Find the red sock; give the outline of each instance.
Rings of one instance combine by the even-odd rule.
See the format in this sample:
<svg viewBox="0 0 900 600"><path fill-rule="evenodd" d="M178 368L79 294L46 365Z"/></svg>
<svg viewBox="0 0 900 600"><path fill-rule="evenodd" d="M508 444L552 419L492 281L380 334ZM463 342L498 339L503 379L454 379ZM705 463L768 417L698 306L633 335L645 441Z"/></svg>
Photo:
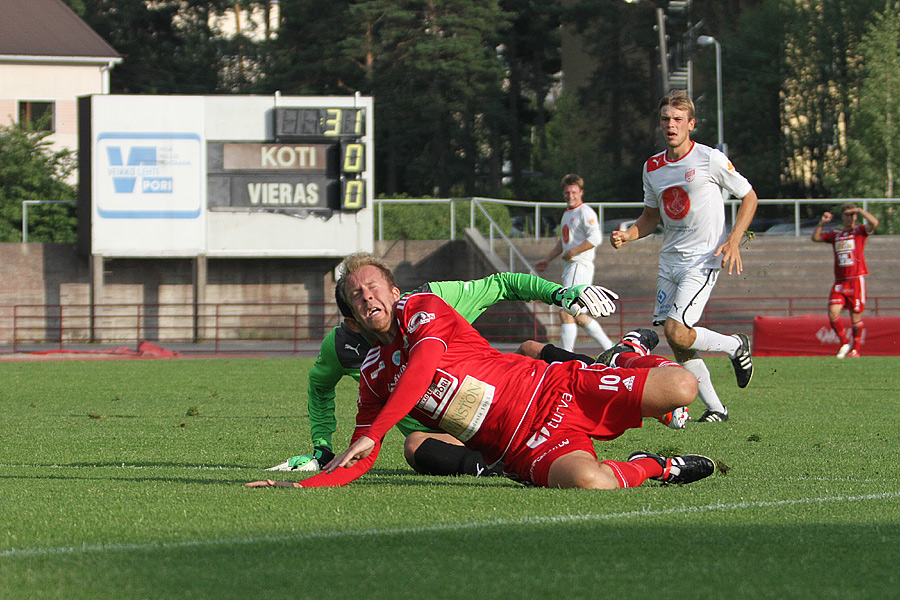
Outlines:
<svg viewBox="0 0 900 600"><path fill-rule="evenodd" d="M649 477L660 476L663 474L663 469L656 460L649 458L642 458L629 462L624 462L608 460L600 462L609 466L612 470L619 484L620 488L637 487Z"/></svg>
<svg viewBox="0 0 900 600"><path fill-rule="evenodd" d="M839 338L842 345L847 344L848 342L845 329L840 318L831 321L831 326L832 330L836 333Z"/></svg>
<svg viewBox="0 0 900 600"><path fill-rule="evenodd" d="M615 360L615 366L625 368L647 368L663 366L678 365L667 358L651 354L644 356L637 353L626 352L616 355Z"/></svg>
<svg viewBox="0 0 900 600"><path fill-rule="evenodd" d="M863 322L859 321L858 323L852 323L853 349L859 351L861 344L861 340L863 335L864 327Z"/></svg>

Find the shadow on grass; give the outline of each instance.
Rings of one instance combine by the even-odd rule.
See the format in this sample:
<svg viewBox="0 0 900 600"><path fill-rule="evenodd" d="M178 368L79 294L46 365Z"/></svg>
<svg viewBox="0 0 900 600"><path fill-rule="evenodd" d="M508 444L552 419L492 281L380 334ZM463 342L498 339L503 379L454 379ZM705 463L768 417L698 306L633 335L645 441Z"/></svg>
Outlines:
<svg viewBox="0 0 900 600"><path fill-rule="evenodd" d="M253 480L304 481L288 472L266 472L258 467L243 465L200 465L185 463L161 462L132 463L110 462L102 463L84 462L83 463L15 465L19 467L26 467L57 469L62 468L83 469L98 468L133 469L163 469L170 468L208 470L249 470L260 473L259 478L235 479L209 479L159 476L155 477L140 476L128 477L123 476L51 475L0 475L0 479L45 480L97 480L110 481L194 483L209 485L228 485L243 484ZM459 476L425 476L398 469L375 469L348 485L436 486L494 487L499 484L505 484L519 488L520 484L501 477L479 478L465 475Z"/></svg>

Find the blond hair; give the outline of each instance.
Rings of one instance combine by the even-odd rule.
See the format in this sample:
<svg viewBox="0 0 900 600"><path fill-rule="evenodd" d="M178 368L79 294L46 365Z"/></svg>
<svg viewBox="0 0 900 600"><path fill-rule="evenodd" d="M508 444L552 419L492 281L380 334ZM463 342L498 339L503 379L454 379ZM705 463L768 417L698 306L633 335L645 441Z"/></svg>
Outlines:
<svg viewBox="0 0 900 600"><path fill-rule="evenodd" d="M689 96L686 90L682 89L677 89L671 91L659 101L658 110L660 111L666 106L671 106L676 109L683 110L686 114L689 120L695 119L695 109L693 101Z"/></svg>
<svg viewBox="0 0 900 600"><path fill-rule="evenodd" d="M341 274L336 284L336 297L339 295L348 308L351 304L346 287L349 276L367 266L373 266L380 270L390 287L397 287L394 276L389 266L381 259L369 253L362 252L349 255L342 262L339 267ZM344 312L339 300L338 304L343 314Z"/></svg>

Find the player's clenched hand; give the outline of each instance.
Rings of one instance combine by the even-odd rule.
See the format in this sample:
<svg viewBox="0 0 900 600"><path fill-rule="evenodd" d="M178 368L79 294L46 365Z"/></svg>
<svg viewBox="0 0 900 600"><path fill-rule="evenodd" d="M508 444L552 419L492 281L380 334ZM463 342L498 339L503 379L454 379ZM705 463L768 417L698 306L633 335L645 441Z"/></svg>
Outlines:
<svg viewBox="0 0 900 600"><path fill-rule="evenodd" d="M568 313L574 316L586 309L592 317L607 317L616 312L615 300L619 299L616 293L602 286L594 285L579 285L571 288L566 288L561 291L560 306Z"/></svg>
<svg viewBox="0 0 900 600"><path fill-rule="evenodd" d="M330 473L341 467L349 467L368 456L375 447L375 442L370 438L363 436L351 444L347 450L330 461L324 468L325 473Z"/></svg>

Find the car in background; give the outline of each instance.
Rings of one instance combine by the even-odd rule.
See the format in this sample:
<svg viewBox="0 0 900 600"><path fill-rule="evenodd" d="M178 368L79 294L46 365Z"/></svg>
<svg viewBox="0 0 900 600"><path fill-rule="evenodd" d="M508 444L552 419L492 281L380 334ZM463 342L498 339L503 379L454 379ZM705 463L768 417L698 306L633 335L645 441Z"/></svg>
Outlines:
<svg viewBox="0 0 900 600"><path fill-rule="evenodd" d="M625 231L629 228L636 223L637 219L629 219L625 220L620 220L615 230L621 231ZM652 237L660 235L664 232L664 228L662 223L658 223L654 231L646 237Z"/></svg>
<svg viewBox="0 0 900 600"><path fill-rule="evenodd" d="M796 236L795 222L791 221L772 225L758 235L771 236ZM811 237L811 236L820 219L805 219L800 221L799 237ZM823 231L832 230L841 225L841 221L837 220L833 220L823 226Z"/></svg>

